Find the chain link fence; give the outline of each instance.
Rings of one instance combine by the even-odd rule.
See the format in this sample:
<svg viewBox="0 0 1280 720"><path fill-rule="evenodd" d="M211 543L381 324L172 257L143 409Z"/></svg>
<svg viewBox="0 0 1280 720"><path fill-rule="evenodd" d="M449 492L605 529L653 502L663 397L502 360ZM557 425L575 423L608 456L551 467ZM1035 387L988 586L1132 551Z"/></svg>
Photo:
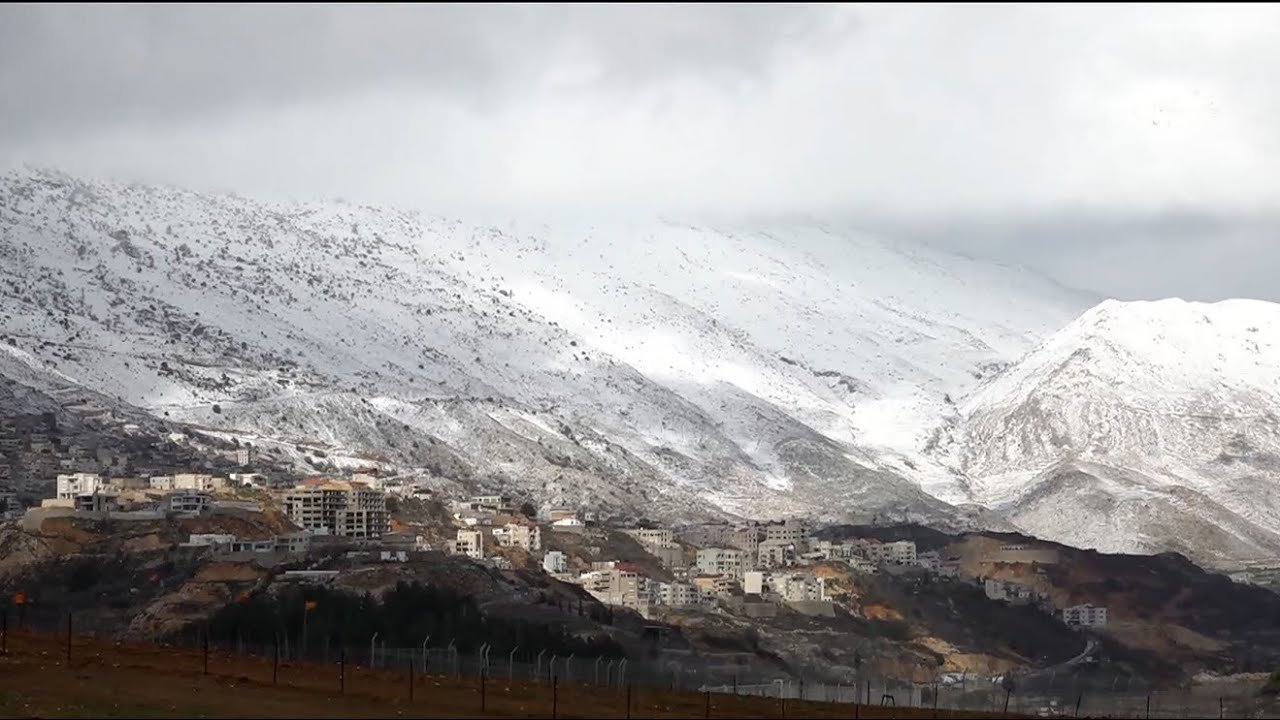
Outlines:
<svg viewBox="0 0 1280 720"><path fill-rule="evenodd" d="M449 638L429 637L417 647L397 647L375 634L364 643L320 643L316 646L291 644L285 636L271 645L245 642L239 638L211 637L196 625L173 637L152 639L149 645L204 654L207 669L209 654L253 657L279 665L283 662L333 665L345 681L347 667L405 673L411 678L429 676L484 691L484 682L542 686L569 685L608 688L630 696L632 689L852 705L1003 714L1019 717L1244 718L1280 717L1280 707L1259 700L1255 687L1159 689L1147 686L1140 678L1078 669L1037 674L1006 681L1002 677L952 676L934 683L915 683L867 674L844 682L816 681L730 665L716 659L692 654L677 659L561 656L536 647L499 650L488 644L464 652ZM70 662L76 639L84 635L75 613L58 613L48 608L7 608L0 611L0 650L10 633L34 634L48 638L65 638L67 658Z"/></svg>

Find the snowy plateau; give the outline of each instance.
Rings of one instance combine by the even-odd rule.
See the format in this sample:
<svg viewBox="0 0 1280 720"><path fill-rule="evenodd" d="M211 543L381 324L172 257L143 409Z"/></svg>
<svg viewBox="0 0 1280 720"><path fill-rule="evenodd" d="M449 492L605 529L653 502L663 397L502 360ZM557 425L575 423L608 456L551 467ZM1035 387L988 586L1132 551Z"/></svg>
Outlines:
<svg viewBox="0 0 1280 720"><path fill-rule="evenodd" d="M1109 551L1181 551L1202 562L1239 561L1280 552L1279 310L1269 303L1102 302L1022 270L812 223L777 223L747 228L655 222L573 226L513 222L490 226L341 202L280 204L136 185L78 180L53 171L23 170L0 178L0 377L54 396L74 387L103 394L122 408L296 454L297 464L378 465L479 489L505 489L542 503L589 504L610 512L672 519L803 514L838 521L919 520L943 528L1017 528L1041 537Z"/></svg>

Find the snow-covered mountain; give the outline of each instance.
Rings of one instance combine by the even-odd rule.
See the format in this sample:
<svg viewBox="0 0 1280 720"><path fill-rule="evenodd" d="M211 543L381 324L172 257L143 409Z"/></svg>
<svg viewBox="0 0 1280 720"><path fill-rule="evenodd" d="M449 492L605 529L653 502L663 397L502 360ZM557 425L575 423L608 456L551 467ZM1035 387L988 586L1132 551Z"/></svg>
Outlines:
<svg viewBox="0 0 1280 720"><path fill-rule="evenodd" d="M814 225L791 224L749 229L653 223L582 227L529 225L479 226L412 213L341 204L267 204L234 197L73 179L54 172L22 171L0 179L0 352L50 386L74 382L157 414L260 442L320 449L332 462L376 460L482 485L507 485L546 501L589 502L654 513L730 512L769 516L802 511L849 519L879 514L952 519L968 497L965 480L929 447L932 428L983 381L1092 304L1092 299L1022 271Z"/></svg>
<svg viewBox="0 0 1280 720"><path fill-rule="evenodd" d="M1011 520L1028 531L1079 546L1119 552L1147 552L1175 549L1207 562L1276 556L1280 551L1280 304L1235 299L1211 304L1164 300L1155 302L1103 302L1047 340L1031 354L965 400L955 438L963 470L972 480L973 500L1003 510Z"/></svg>
<svg viewBox="0 0 1280 720"><path fill-rule="evenodd" d="M78 180L49 171L5 174L0 186L0 375L58 398L79 387L165 418L333 465L382 463L477 487L506 487L542 501L580 503L671 517L724 513L765 517L800 512L847 520L889 515L947 525L993 518L976 507L992 507L1025 531L1080 546L1139 552L1177 549L1205 562L1277 554L1280 543L1280 311L1269 303L1101 303L1020 270L813 224L791 223L746 229L653 222L602 226L478 225L344 203L270 204L229 196Z"/></svg>

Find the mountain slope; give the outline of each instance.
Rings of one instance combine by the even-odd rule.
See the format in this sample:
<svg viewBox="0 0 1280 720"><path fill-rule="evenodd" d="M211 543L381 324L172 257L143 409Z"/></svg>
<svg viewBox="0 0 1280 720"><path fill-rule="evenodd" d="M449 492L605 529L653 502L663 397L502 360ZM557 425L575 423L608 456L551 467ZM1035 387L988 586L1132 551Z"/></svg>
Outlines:
<svg viewBox="0 0 1280 720"><path fill-rule="evenodd" d="M1280 305L1257 301L1235 300L1210 304L1165 300L1154 302L1105 302L1090 310L964 402L957 440L962 468L971 479L975 500L1004 510L1015 523L1041 536L1110 551L1146 552L1178 548L1207 563L1278 554L1280 544Z"/></svg>
<svg viewBox="0 0 1280 720"><path fill-rule="evenodd" d="M964 483L923 451L930 426L987 375L1018 357L1090 301L1021 271L817 227L795 225L748 232L660 223L608 227L476 226L416 214L341 204L274 204L142 186L84 182L49 172L21 172L0 178L0 330L11 350L87 387L169 418L265 441L310 443L336 457L358 455L480 484L507 485L552 502L588 502L665 514L720 511L773 515L790 512L954 518L955 510L933 498L965 501Z"/></svg>

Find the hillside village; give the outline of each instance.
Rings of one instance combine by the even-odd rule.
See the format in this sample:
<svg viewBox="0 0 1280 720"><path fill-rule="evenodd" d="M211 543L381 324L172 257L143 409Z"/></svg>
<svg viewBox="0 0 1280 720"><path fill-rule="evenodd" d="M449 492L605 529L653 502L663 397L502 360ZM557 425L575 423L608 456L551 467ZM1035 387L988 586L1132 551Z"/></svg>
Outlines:
<svg viewBox="0 0 1280 720"><path fill-rule="evenodd" d="M347 558L406 563L413 554L439 551L504 571L518 564L538 569L557 581L579 586L602 604L635 611L644 618L658 617L670 610L713 612L721 608L755 617L769 616L781 605L808 615L833 616L837 603L849 610L845 578L883 573L910 580L924 578L979 585L990 599L1016 605L1032 605L1078 629L1105 627L1107 609L1086 604L1055 607L1048 596L1033 587L967 570L959 557L938 549L919 551L914 541L861 537L837 541L818 538L804 520L702 524L668 527L642 520L621 527L598 519L590 510L518 504L503 494L447 499L422 483L379 474L372 468L343 477L313 476L296 481L274 480L252 470L257 458L252 446L236 448L234 463L244 471L220 475L200 471L151 476L114 474L119 459L106 452L95 452L100 471L57 474L54 495L27 509L6 506L7 516L34 530L46 519L66 516L124 522L214 516L250 517L277 512L291 528L270 537L242 537L222 532L190 532L183 546L204 549L219 560L250 561L269 566L343 552ZM1004 544L982 562L992 565L1048 566L1057 562L1056 551ZM446 513L433 521L413 523L397 518L392 509L404 501L433 502ZM609 536L619 533L632 539L648 557L608 557Z"/></svg>
<svg viewBox="0 0 1280 720"><path fill-rule="evenodd" d="M826 673L834 683L856 671L859 659L874 656L875 673L920 682L1051 666L1086 650L1077 661L1119 662L1120 672L1178 673L1183 666L1221 672L1264 665L1272 650L1256 633L1260 616L1239 613L1241 607L1272 607L1276 595L1202 571L1184 560L1101 555L1015 535L987 532L952 535L894 522L857 526L830 525L796 517L782 521L664 522L585 504L542 504L482 483L449 481L429 472L399 472L370 461L342 466L311 450L303 457L188 426L113 417L100 429L66 409L57 413L13 413L1 427L0 590L42 593L45 606L103 607L99 625L104 631L161 635L197 623L247 592L271 598L293 583L320 584L340 593L384 593L402 579L453 587L495 612L574 628L585 637L622 634L639 640L649 625L674 634L661 651L679 659L690 645L710 654L727 642L747 662L765 667L779 660L796 673ZM89 595L76 594L88 575L100 578ZM105 585L104 571L122 573Z"/></svg>

